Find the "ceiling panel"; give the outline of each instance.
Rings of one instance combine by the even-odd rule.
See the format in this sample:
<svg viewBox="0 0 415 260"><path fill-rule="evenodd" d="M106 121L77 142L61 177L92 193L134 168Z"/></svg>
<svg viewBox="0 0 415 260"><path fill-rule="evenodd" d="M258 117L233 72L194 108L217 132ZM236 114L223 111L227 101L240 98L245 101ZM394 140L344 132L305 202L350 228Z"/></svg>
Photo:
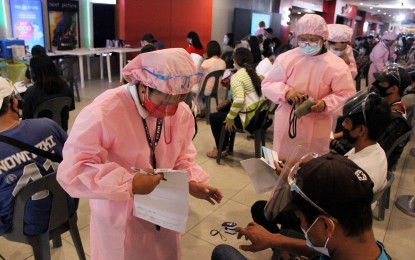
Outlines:
<svg viewBox="0 0 415 260"><path fill-rule="evenodd" d="M355 0L349 0L346 2L357 6L358 10L362 10L370 12L373 15L379 15L383 21L396 21L397 17L400 15L404 16L404 19L413 19L415 10L415 0L359 0L361 1Z"/></svg>

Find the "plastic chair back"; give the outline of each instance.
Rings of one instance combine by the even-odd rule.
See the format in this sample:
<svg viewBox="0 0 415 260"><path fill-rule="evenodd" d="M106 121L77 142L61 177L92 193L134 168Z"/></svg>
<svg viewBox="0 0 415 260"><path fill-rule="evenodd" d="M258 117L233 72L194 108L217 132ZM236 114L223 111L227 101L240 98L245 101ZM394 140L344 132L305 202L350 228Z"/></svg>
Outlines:
<svg viewBox="0 0 415 260"><path fill-rule="evenodd" d="M210 124L209 118L211 110L211 97L214 97L216 101L216 105L218 105L218 89L222 75L224 74L224 70L218 70L210 73L206 75L203 82L201 87L200 94L198 95L202 95L205 97L206 105L206 120L207 124ZM204 95L205 90L206 86L207 83L210 78L214 78L215 79L214 86L213 86L211 94L207 96Z"/></svg>
<svg viewBox="0 0 415 260"><path fill-rule="evenodd" d="M378 220L383 222L384 218L385 208L389 208L390 188L393 183L395 178L393 172L388 170L387 175L387 182L384 187L375 193L374 194L372 202L378 202L378 208L379 206L378 213Z"/></svg>
<svg viewBox="0 0 415 260"><path fill-rule="evenodd" d="M63 124L62 117L62 115L64 111L69 111L71 107L72 102L72 98L68 97L56 97L58 98L53 98L42 102L36 106L33 115L34 113L34 118L46 117L51 119L54 121L63 128L67 124Z"/></svg>
<svg viewBox="0 0 415 260"><path fill-rule="evenodd" d="M3 235L8 240L28 244L32 246L35 259L50 259L50 250L49 239L57 239L61 242L60 235L68 230L70 231L73 240L79 257L81 259L85 259L85 255L77 226L77 217L76 212L71 216L69 216L67 198L67 194L58 183L56 179L56 173L51 173L43 177L28 184L19 191L15 199L12 228L10 232ZM50 212L49 225L48 231L37 236L26 236L23 231L24 223L24 214L27 201L35 194L44 190L49 190L49 196L52 196L52 203Z"/></svg>

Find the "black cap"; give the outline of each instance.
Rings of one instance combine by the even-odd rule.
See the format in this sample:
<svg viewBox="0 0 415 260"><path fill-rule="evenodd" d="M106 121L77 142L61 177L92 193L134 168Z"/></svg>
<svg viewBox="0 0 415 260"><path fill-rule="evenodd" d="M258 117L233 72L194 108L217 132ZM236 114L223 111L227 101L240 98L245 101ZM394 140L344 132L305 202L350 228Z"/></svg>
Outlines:
<svg viewBox="0 0 415 260"><path fill-rule="evenodd" d="M156 40L152 34L150 33L146 34L142 37L142 39L140 40L145 41L152 43L156 42Z"/></svg>
<svg viewBox="0 0 415 260"><path fill-rule="evenodd" d="M397 67L398 72L400 80L400 86L398 86L402 91L410 85L411 85L412 81L410 76L407 71L403 68L401 67ZM393 76L387 74L389 74L387 69L379 73L374 73L374 77L377 81L381 82L388 81L388 83L391 78L391 77L394 78ZM396 68L391 68L394 70L396 70Z"/></svg>
<svg viewBox="0 0 415 260"><path fill-rule="evenodd" d="M364 208L369 209L373 198L373 183L367 173L352 161L345 156L330 153L314 159L313 159L301 166L297 174L297 181L300 188L306 196L325 211L329 213L332 217L337 218L348 215L351 208ZM302 197L292 190L293 202ZM356 206L361 204L361 207Z"/></svg>

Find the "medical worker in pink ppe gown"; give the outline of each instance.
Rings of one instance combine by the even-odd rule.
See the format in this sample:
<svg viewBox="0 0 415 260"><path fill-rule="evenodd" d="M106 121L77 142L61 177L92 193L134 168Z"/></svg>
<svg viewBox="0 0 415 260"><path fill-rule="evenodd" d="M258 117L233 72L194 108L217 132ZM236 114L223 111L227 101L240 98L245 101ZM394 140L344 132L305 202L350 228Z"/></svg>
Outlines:
<svg viewBox="0 0 415 260"><path fill-rule="evenodd" d="M328 36L327 24L321 16L313 14L307 14L298 20L295 31L299 47L279 55L262 83L262 92L269 99L279 105L275 113L273 148L278 152L279 156L287 158L291 151L300 144L318 153L323 154L329 151L330 134L332 126L332 112L338 105L356 92L349 68L344 61L325 48L324 43ZM307 97L312 97L316 102L311 108L311 112L298 119L294 116L294 106L298 107Z"/></svg>
<svg viewBox="0 0 415 260"><path fill-rule="evenodd" d="M371 62L368 74L368 85L372 85L374 81L375 83L374 73L378 73L381 72L385 65L389 62L393 63L397 57L396 52L395 54L396 49L394 45L398 36L395 32L385 32L381 38L381 40L373 49L369 56Z"/></svg>
<svg viewBox="0 0 415 260"><path fill-rule="evenodd" d="M128 63L122 71L124 77L129 83L114 89L107 90L81 111L73 126L63 151L63 160L58 169L58 181L69 194L74 197L89 198L91 213L90 225L91 249L91 259L101 260L128 259L181 259L180 233L156 225L133 216L133 194L147 194L153 191L163 177L163 174L152 176L133 172L132 166L143 169L167 168L187 170L189 178L189 193L195 197L207 200L212 204L219 203L223 197L217 188L208 186L209 176L201 167L194 162L196 151L191 141L195 131L194 120L188 105L182 102L199 76L190 55L183 49L167 49L141 54Z"/></svg>
<svg viewBox="0 0 415 260"><path fill-rule="evenodd" d="M353 79L358 75L357 69L356 62L354 57L353 50L350 44L353 34L352 28L346 25L340 24L328 24L328 28L329 34L328 39L328 47L331 52L343 59L348 66L350 70Z"/></svg>

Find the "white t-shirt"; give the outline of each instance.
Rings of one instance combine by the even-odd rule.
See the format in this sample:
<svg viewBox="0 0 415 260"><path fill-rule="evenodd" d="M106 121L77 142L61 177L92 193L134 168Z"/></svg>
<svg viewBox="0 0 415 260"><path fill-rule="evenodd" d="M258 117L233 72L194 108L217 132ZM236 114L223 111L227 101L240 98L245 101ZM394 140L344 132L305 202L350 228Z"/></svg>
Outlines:
<svg viewBox="0 0 415 260"><path fill-rule="evenodd" d="M354 162L366 172L370 177L374 184L373 191L375 193L382 188L383 188L387 181L387 158L385 153L381 146L377 143L369 146L356 153L355 152L355 148L353 148L347 153L345 155Z"/></svg>

